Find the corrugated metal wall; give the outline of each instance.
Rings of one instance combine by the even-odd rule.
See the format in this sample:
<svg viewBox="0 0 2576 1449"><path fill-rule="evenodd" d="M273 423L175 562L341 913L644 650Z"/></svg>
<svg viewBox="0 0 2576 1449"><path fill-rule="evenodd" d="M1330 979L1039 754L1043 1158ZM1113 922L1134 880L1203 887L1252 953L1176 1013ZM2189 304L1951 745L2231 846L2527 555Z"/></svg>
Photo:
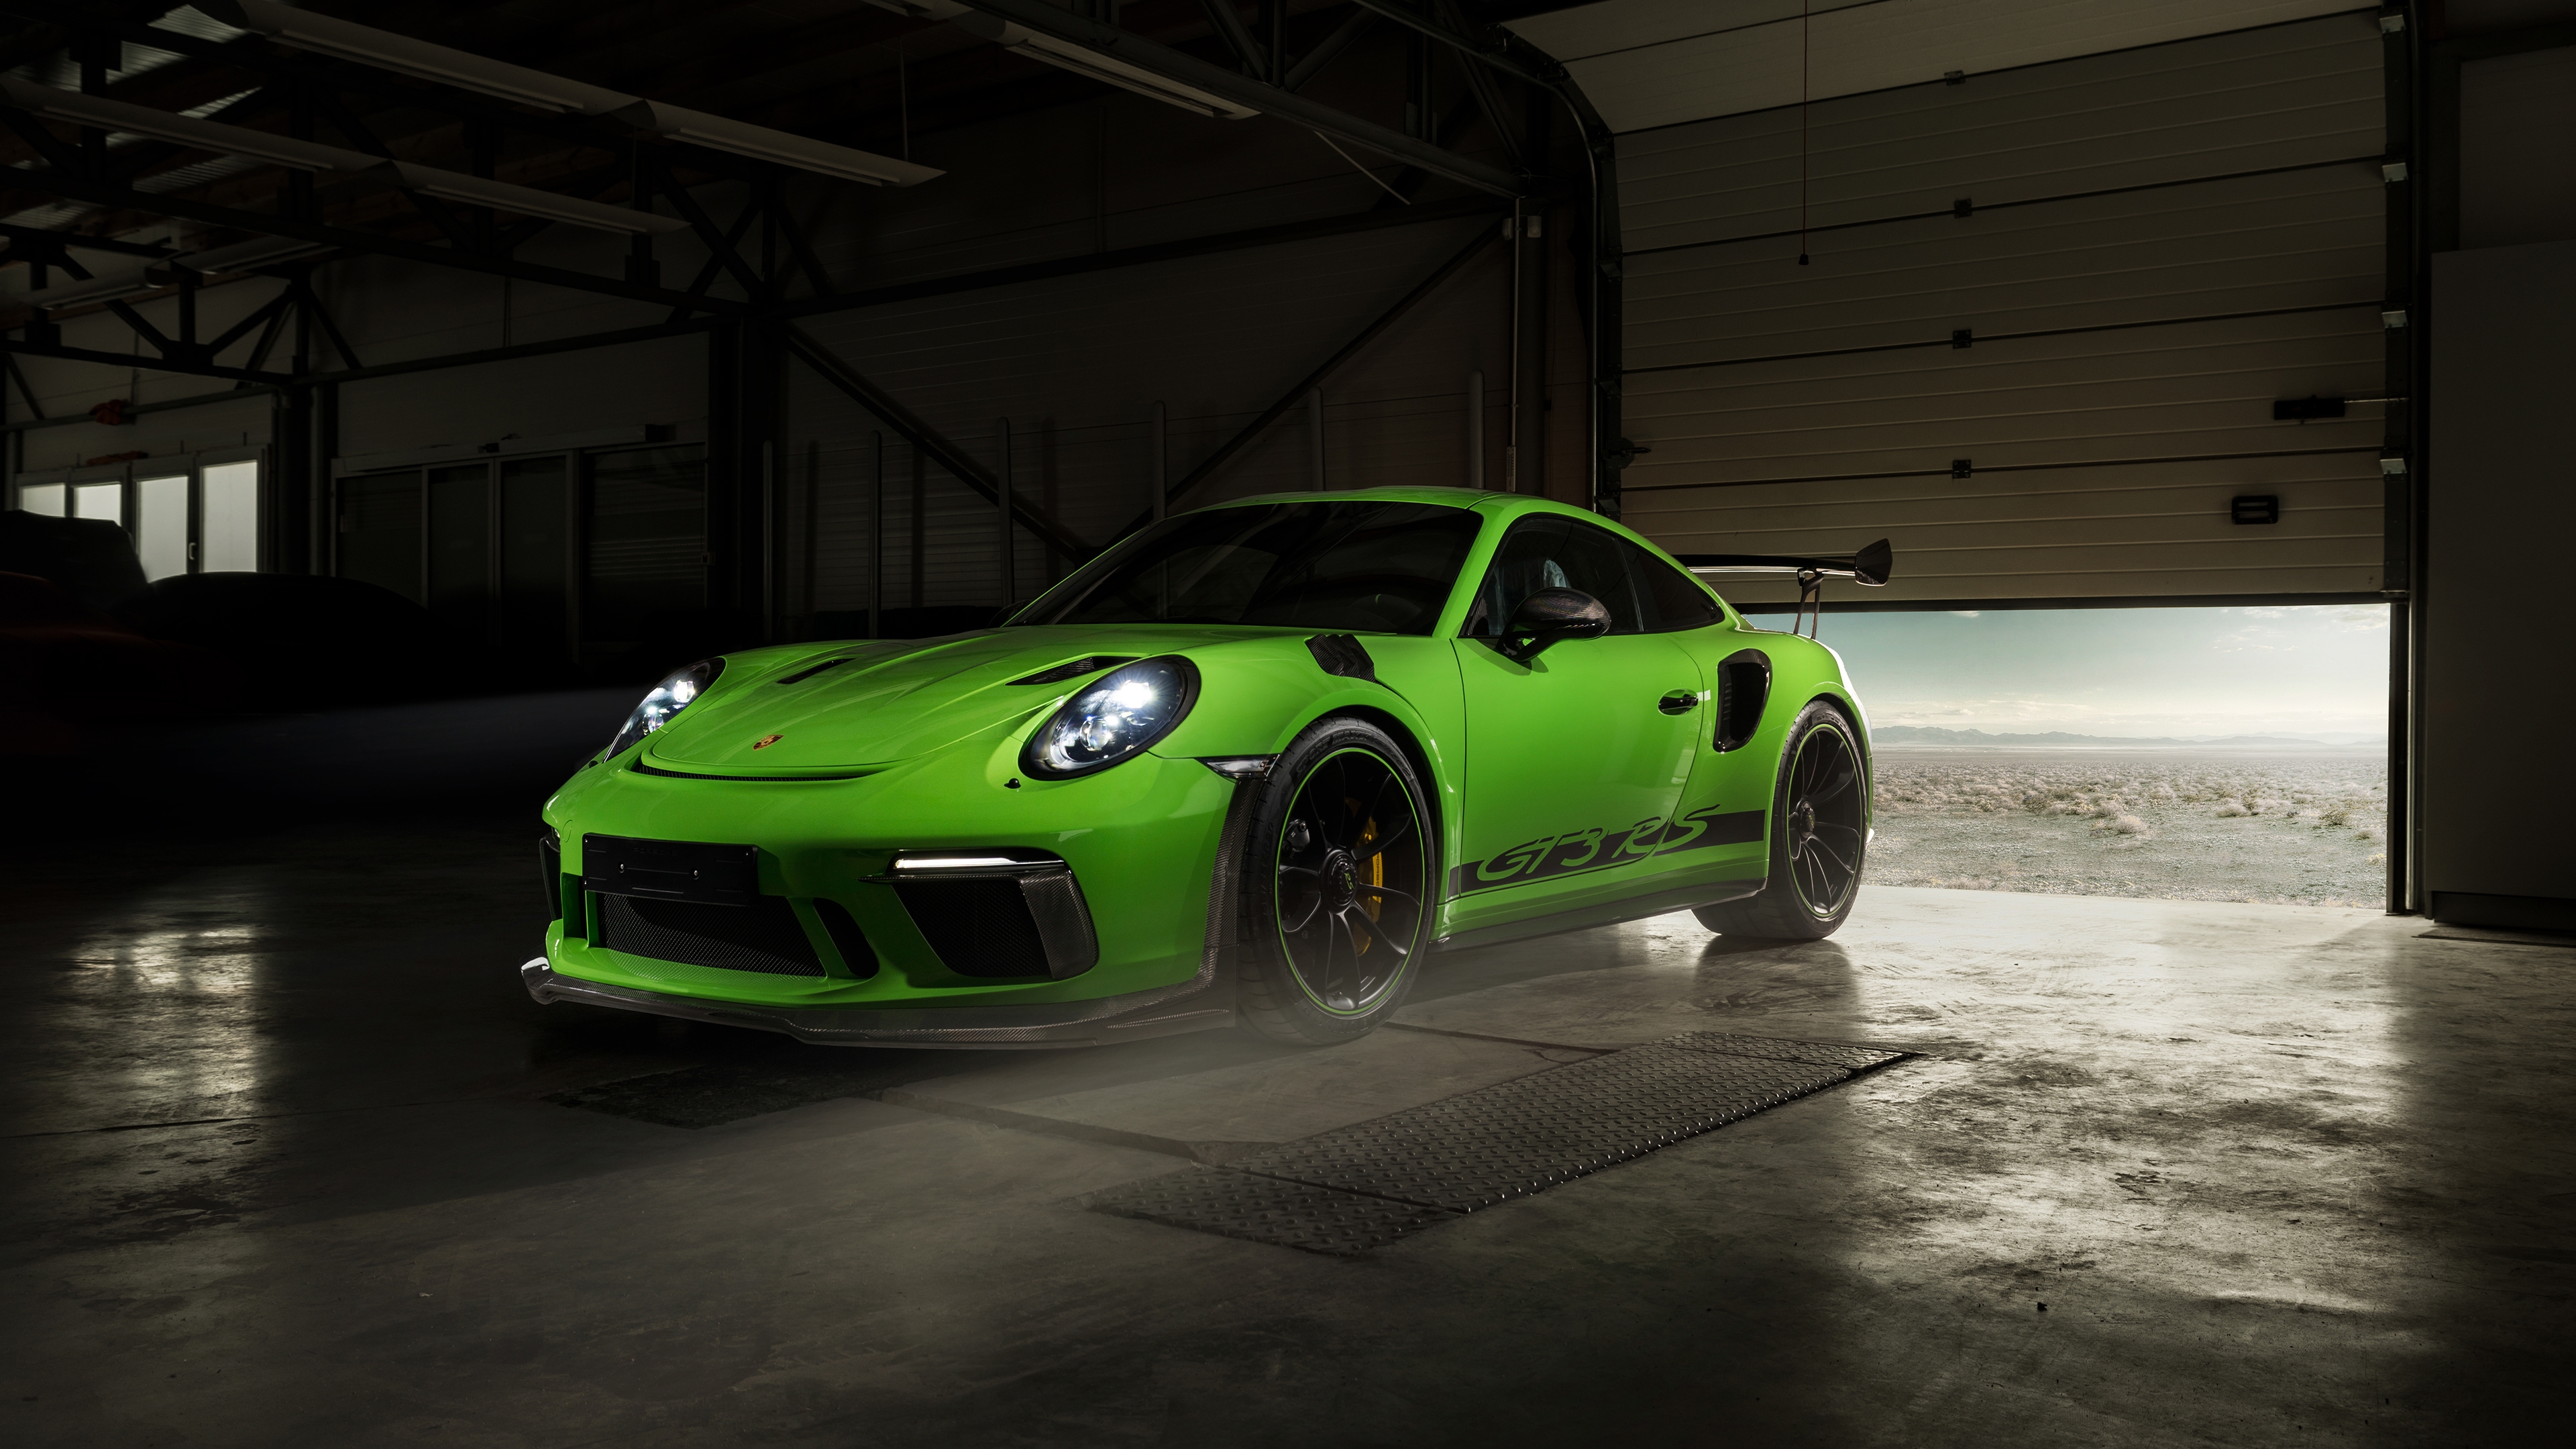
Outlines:
<svg viewBox="0 0 2576 1449"><path fill-rule="evenodd" d="M1625 472L1626 520L1676 551L1845 551L1881 535L1894 539L1900 566L1885 601L2360 593L2381 587L2380 406L2355 403L2341 421L2274 422L2276 398L2379 396L2383 362L2382 36L2371 16L2350 14L1817 103L1696 123L1621 138L1627 270L1626 433L1651 451ZM2228 500L2246 492L2280 497L2278 525L2233 525ZM1802 137L1808 265L1799 265Z"/></svg>

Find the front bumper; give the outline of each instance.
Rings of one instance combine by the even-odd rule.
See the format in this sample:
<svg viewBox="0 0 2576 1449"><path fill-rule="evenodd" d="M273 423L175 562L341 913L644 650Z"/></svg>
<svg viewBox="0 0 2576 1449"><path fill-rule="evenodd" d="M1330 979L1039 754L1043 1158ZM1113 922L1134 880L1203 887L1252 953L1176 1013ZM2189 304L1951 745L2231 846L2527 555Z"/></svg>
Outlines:
<svg viewBox="0 0 2576 1449"><path fill-rule="evenodd" d="M1212 952L1209 971L1179 985L1089 1000L1016 1006L889 1009L768 1006L673 995L589 981L555 972L541 956L520 967L524 987L538 1004L567 1002L781 1033L811 1044L962 1049L1068 1048L1137 1040L1230 1025L1232 1007L1220 1001Z"/></svg>

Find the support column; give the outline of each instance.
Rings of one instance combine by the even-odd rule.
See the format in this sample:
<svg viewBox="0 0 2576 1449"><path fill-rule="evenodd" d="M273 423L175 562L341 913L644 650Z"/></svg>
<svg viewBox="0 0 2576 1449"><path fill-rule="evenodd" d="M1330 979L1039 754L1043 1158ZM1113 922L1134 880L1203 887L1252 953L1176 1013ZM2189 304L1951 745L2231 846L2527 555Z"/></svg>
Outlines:
<svg viewBox="0 0 2576 1449"><path fill-rule="evenodd" d="M741 458L743 435L740 388L743 346L743 323L727 322L709 330L706 366L708 437L706 447L704 585L706 605L710 610L739 608L739 531L734 524L741 494Z"/></svg>
<svg viewBox="0 0 2576 1449"><path fill-rule="evenodd" d="M1548 212L1532 208L1519 217L1513 273L1515 288L1510 389L1510 432L1507 440L1505 488L1509 491L1543 496L1547 492L1546 425L1549 319Z"/></svg>
<svg viewBox="0 0 2576 1449"><path fill-rule="evenodd" d="M317 485L313 431L314 420L313 387L295 384L271 396L271 475L268 554L275 572L297 574L321 573L316 554L315 508L322 491Z"/></svg>
<svg viewBox="0 0 2576 1449"><path fill-rule="evenodd" d="M707 598L729 629L738 629L767 643L775 610L774 520L777 482L774 464L783 425L784 334L780 324L764 319L748 319L712 329L708 359L709 421L707 489Z"/></svg>

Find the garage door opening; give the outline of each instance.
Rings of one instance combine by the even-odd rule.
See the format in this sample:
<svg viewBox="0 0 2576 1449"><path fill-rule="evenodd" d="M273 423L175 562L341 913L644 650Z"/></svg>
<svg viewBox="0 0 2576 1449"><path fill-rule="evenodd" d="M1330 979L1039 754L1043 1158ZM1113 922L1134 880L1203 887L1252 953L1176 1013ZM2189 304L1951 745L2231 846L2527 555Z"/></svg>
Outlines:
<svg viewBox="0 0 2576 1449"><path fill-rule="evenodd" d="M2390 821L2386 739L2390 611L2386 605L1901 612L1828 615L1822 637L1842 655L1868 708L1877 752L1879 817L1866 879L1879 884L2134 897L2380 906L2385 903Z"/></svg>

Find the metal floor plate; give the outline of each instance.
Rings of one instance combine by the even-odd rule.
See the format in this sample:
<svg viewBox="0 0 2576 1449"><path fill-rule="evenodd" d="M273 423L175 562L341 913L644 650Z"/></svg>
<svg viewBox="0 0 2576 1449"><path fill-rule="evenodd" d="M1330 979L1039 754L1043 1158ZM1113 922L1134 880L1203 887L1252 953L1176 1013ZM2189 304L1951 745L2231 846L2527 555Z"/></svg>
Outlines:
<svg viewBox="0 0 2576 1449"><path fill-rule="evenodd" d="M1089 1204L1096 1211L1319 1252L1350 1255L1389 1244L1405 1233L1457 1215L1445 1209L1346 1192L1329 1187L1216 1168L1192 1168L1094 1195Z"/></svg>
<svg viewBox="0 0 2576 1449"><path fill-rule="evenodd" d="M1225 1165L1151 1179L1092 1196L1093 1210L1327 1253L1361 1253L1424 1227L1601 1170L1848 1079L1905 1055L1878 1049L1701 1032L1597 1057L1288 1144Z"/></svg>

